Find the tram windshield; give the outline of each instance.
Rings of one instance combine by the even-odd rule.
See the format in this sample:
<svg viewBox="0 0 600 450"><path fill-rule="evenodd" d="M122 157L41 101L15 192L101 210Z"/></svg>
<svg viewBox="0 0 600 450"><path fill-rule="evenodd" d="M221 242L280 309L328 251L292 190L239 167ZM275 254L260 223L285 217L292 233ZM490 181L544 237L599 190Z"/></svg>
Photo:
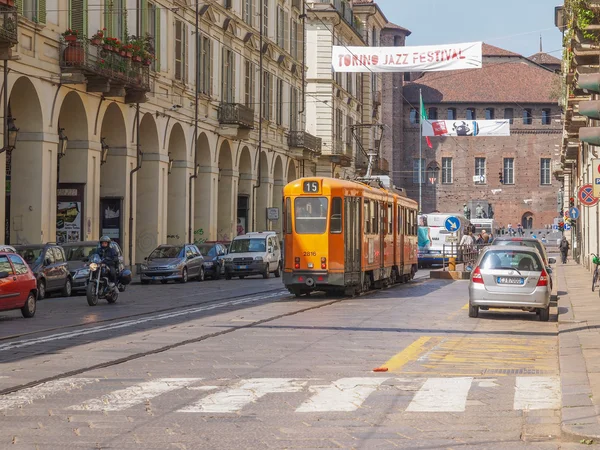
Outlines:
<svg viewBox="0 0 600 450"><path fill-rule="evenodd" d="M324 197L300 197L295 199L294 203L295 213L295 229L297 234L322 234L326 232L327 222L328 200Z"/></svg>

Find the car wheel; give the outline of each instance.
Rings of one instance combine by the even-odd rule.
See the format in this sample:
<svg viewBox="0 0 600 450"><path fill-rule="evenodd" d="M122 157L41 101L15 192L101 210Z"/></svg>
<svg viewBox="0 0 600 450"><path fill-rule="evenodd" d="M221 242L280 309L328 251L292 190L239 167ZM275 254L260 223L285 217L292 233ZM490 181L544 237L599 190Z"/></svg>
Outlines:
<svg viewBox="0 0 600 450"><path fill-rule="evenodd" d="M27 299L25 304L24 305L21 309L22 315L26 318L30 318L34 316L36 311L36 296L34 292L30 292Z"/></svg>
<svg viewBox="0 0 600 450"><path fill-rule="evenodd" d="M281 276L281 267L280 263L278 263L276 271L274 273L275 277L278 278Z"/></svg>
<svg viewBox="0 0 600 450"><path fill-rule="evenodd" d="M218 265L213 276L211 277L215 280L219 280L221 277L221 267L219 266Z"/></svg>
<svg viewBox="0 0 600 450"><path fill-rule="evenodd" d="M161 280L161 284L167 284L168 282L168 280Z"/></svg>
<svg viewBox="0 0 600 450"><path fill-rule="evenodd" d="M268 263L267 263L263 272L262 275L264 279L268 279L269 277L269 267Z"/></svg>
<svg viewBox="0 0 600 450"><path fill-rule="evenodd" d="M539 313L540 321L545 321L545 322L549 321L550 315L550 309L548 306L547 308L543 308L539 309Z"/></svg>
<svg viewBox="0 0 600 450"><path fill-rule="evenodd" d="M44 280L40 280L38 283L38 299L41 300L45 298L46 296L46 284Z"/></svg>
<svg viewBox="0 0 600 450"><path fill-rule="evenodd" d="M245 277L245 275L240 275L239 278L241 280L243 280Z"/></svg>
<svg viewBox="0 0 600 450"><path fill-rule="evenodd" d="M141 280L141 284L143 285L147 285L151 282L148 280Z"/></svg>
<svg viewBox="0 0 600 450"><path fill-rule="evenodd" d="M202 282L203 281L205 280L205 272L204 267L201 267L200 270L200 272L197 279Z"/></svg>
<svg viewBox="0 0 600 450"><path fill-rule="evenodd" d="M67 297L71 296L72 290L72 283L70 278L67 278L67 279L61 293L63 297Z"/></svg>
<svg viewBox="0 0 600 450"><path fill-rule="evenodd" d="M226 272L225 275L226 280L231 280L232 278L232 276L230 272Z"/></svg>
<svg viewBox="0 0 600 450"><path fill-rule="evenodd" d="M184 267L182 272L182 276L180 280L181 283L187 283L188 279L188 271L186 267Z"/></svg>
<svg viewBox="0 0 600 450"><path fill-rule="evenodd" d="M477 306L471 305L469 302L469 317L473 318L477 318L479 313L479 307Z"/></svg>

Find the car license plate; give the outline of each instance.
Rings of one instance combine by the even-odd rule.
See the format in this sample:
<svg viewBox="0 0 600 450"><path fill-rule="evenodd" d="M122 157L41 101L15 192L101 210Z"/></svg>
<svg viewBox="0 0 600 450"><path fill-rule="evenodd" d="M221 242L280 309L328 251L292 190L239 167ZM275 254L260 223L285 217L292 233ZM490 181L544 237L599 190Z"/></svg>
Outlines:
<svg viewBox="0 0 600 450"><path fill-rule="evenodd" d="M497 284L502 284L519 285L523 285L524 283L524 278L510 277L497 277Z"/></svg>
<svg viewBox="0 0 600 450"><path fill-rule="evenodd" d="M153 276L152 279L155 280L160 280L164 278L161 276Z"/></svg>
<svg viewBox="0 0 600 450"><path fill-rule="evenodd" d="M241 265L237 267L239 271L240 270L243 270L248 268L249 267L245 265Z"/></svg>

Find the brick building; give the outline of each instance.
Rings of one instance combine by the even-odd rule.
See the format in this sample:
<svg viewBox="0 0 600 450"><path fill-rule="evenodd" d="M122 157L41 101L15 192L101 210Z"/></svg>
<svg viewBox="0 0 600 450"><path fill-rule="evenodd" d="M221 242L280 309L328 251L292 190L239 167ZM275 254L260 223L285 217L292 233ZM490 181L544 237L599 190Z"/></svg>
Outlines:
<svg viewBox="0 0 600 450"><path fill-rule="evenodd" d="M422 186L422 212L462 212L464 203L469 204L474 218L474 206L478 201L492 203L496 220L502 225L522 223L526 228L540 228L552 223L557 214L557 195L560 185L553 175L556 146L561 142L561 112L557 102L558 77L553 70L522 56L499 48L484 44L482 69L427 73L404 86L404 125L403 168L395 173L396 184L405 188L409 197L419 200L419 182ZM419 162L419 90L421 90L429 118L442 120L511 119L511 137L431 137L432 150L423 142L422 162ZM474 181L474 176L481 176L480 180Z"/></svg>

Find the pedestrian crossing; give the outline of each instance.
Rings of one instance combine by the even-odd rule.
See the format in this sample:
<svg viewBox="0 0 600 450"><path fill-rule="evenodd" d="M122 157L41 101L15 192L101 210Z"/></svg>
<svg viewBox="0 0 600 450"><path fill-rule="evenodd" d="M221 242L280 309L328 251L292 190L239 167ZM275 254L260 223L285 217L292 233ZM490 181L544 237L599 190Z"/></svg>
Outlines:
<svg viewBox="0 0 600 450"><path fill-rule="evenodd" d="M485 394L492 404L509 395L513 398L512 409L520 410L560 409L561 404L560 378L556 376L527 376L507 377L500 380L488 378L460 377L428 378L401 378L373 376L369 377L350 377L328 382L317 379L273 378L256 378L240 380L207 380L200 378L158 378L138 382L117 380L73 377L52 381L0 396L0 413L6 414L11 411L39 406L63 409L68 412L106 413L132 410L151 401L158 401L178 392L176 413L221 415L226 414L239 414L259 403L272 401L274 397L293 396L285 399L298 415L353 412L394 395L403 400L394 403L398 409L406 413L464 413L469 407L469 400Z"/></svg>

